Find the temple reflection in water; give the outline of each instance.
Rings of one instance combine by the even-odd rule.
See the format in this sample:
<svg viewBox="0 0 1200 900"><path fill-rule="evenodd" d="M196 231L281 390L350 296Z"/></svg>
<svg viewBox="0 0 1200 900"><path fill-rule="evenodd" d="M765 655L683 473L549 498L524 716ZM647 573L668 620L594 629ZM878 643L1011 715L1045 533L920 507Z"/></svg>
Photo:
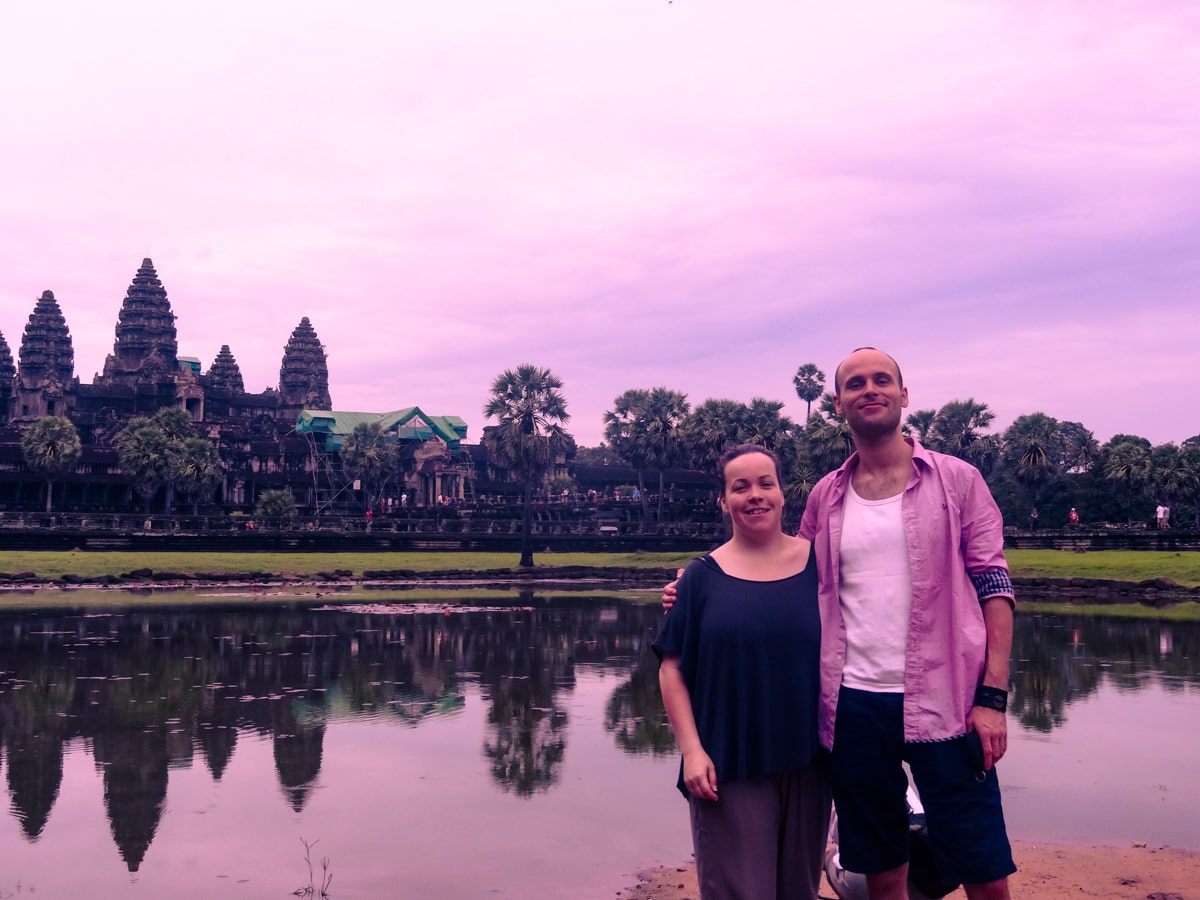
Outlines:
<svg viewBox="0 0 1200 900"><path fill-rule="evenodd" d="M310 802L329 751L327 733L338 722L375 720L406 729L466 714L468 695L480 697L480 741L472 750L475 769L491 789L520 799L544 796L559 788L571 747L571 700L580 666L613 674L605 685L599 723L615 753L675 759L675 744L661 707L655 661L648 645L661 619L657 607L595 598L543 598L524 593L513 605L478 606L459 604L335 607L149 609L142 611L7 612L0 619L0 743L13 816L27 842L38 842L47 831L63 784L64 753L88 752L102 776L104 813L127 871L136 873L155 846L172 772L203 766L220 783L243 740L270 740L276 781L278 801L300 814ZM1012 709L1015 727L1041 734L1065 726L1072 706L1107 684L1135 693L1152 683L1169 692L1199 685L1200 627L1190 624L1018 616L1015 640Z"/></svg>
<svg viewBox="0 0 1200 900"><path fill-rule="evenodd" d="M634 605L576 605L566 611L526 596L521 609L434 609L402 615L315 609L7 614L0 637L0 732L14 813L29 840L39 838L59 794L65 744L82 737L103 774L104 798L114 839L130 871L137 870L156 834L171 769L194 766L197 756L219 782L244 733L271 737L276 776L286 804L302 811L321 769L325 728L334 717L384 716L416 728L426 717L454 715L464 707L463 680L478 683L489 705L482 755L496 785L521 796L553 788L566 750L567 712L560 699L573 688L575 665L631 658L648 664L645 636L657 626L658 611ZM610 728L623 746L673 753L654 678L641 673L619 688L609 709Z"/></svg>

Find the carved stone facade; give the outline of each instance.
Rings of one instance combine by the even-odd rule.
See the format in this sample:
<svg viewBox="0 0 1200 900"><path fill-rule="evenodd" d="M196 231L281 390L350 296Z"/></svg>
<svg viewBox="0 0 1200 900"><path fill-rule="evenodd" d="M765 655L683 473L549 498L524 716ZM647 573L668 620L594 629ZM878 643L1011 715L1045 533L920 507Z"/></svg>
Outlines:
<svg viewBox="0 0 1200 900"><path fill-rule="evenodd" d="M171 310L167 295L150 259L145 258L128 290L119 314L113 353L106 358L102 382L108 384L136 384L174 374L178 367L175 317Z"/></svg>
<svg viewBox="0 0 1200 900"><path fill-rule="evenodd" d="M208 373L208 385L215 389L239 393L244 393L244 383L240 369L228 345L223 344Z"/></svg>
<svg viewBox="0 0 1200 900"><path fill-rule="evenodd" d="M66 416L77 426L85 451L74 478L65 478L63 488L76 508L117 510L136 503L116 460L114 441L127 421L136 416L151 416L164 407L180 407L189 413L198 434L214 443L228 473L213 502L225 508L251 508L262 490L290 488L302 507L320 505L324 498L349 496L337 481L336 447L317 447L294 432L304 410L332 410L326 352L310 319L304 316L292 332L283 353L278 389L246 393L241 371L228 344L222 346L207 373L195 357L179 356L175 317L165 288L148 257L137 270L121 305L112 352L91 384L83 384L75 374L71 334L54 293L44 291L26 325L17 364L0 333L0 427L0 466L0 509L25 505L22 485L27 479L19 448L19 429L46 415ZM443 492L461 499L464 481L458 443L465 436L466 424L453 417L426 417L447 427L449 437L395 434L409 449L414 494L422 499Z"/></svg>
<svg viewBox="0 0 1200 900"><path fill-rule="evenodd" d="M332 409L326 354L308 318L304 317L292 333L285 350L280 372L280 389L282 407L288 417L294 417L303 409Z"/></svg>
<svg viewBox="0 0 1200 900"><path fill-rule="evenodd" d="M72 405L73 395L78 383L74 376L74 358L72 341L65 319L53 293L48 290L41 295L28 319L20 347L15 395L12 400L13 418L29 421L48 415L64 415Z"/></svg>
<svg viewBox="0 0 1200 900"><path fill-rule="evenodd" d="M16 369L10 349L1 331L0 334L0 424L7 422L16 381Z"/></svg>

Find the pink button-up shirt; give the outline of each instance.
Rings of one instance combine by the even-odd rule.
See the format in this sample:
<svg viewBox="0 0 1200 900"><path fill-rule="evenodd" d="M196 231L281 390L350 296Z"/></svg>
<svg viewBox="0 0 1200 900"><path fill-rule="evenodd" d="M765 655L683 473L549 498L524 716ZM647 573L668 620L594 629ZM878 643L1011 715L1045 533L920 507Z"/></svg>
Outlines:
<svg viewBox="0 0 1200 900"><path fill-rule="evenodd" d="M904 741L938 741L962 735L985 664L987 638L980 600L996 597L1014 597L1003 550L1003 521L998 508L978 470L962 460L927 450L913 440L913 469L902 499L902 516L911 569L912 599L904 679ZM812 489L799 533L814 543L820 579L819 594L822 629L819 737L823 746L832 749L837 702L845 659L847 636L839 601L841 540L845 495L858 458L856 453L839 469L827 475Z"/></svg>

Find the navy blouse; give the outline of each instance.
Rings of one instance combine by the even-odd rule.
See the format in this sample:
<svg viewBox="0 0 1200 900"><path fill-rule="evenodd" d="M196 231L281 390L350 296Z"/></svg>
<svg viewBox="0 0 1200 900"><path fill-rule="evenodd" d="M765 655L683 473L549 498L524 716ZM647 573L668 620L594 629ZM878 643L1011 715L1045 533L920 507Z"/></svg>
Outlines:
<svg viewBox="0 0 1200 900"><path fill-rule="evenodd" d="M689 692L701 743L715 765L718 782L753 778L812 764L821 753L817 732L820 637L815 556L811 554L804 572L770 583L729 577L709 555L691 562L677 585L677 602L667 616L653 645L656 655L680 655L680 669ZM682 782L682 764L678 788L687 795Z"/></svg>

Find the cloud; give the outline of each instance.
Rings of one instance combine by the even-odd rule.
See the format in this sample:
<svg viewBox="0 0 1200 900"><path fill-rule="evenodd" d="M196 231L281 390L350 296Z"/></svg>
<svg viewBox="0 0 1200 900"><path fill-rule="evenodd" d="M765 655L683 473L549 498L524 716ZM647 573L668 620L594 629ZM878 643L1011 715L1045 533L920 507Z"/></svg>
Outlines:
<svg viewBox="0 0 1200 900"><path fill-rule="evenodd" d="M209 363L229 343L252 391L275 384L287 335L307 315L328 350L334 405L369 411L419 405L431 413L463 415L477 440L488 383L503 369L531 361L561 375L579 441L595 445L611 400L630 387L670 386L698 403L711 396L784 399L793 418L804 414L790 381L798 364L814 360L829 374L849 348L872 342L900 357L921 408L972 395L997 410L997 428L1033 409L1080 421L1101 435L1137 430L1159 443L1200 433L1197 410L1173 399L1196 347L1200 176L1198 13L1184 3L861 3L828 7L779 2L464 2L453 8L382 3L126 4L96 12L59 2L7 8L0 16L0 77L14 85L0 130L11 175L1 216L0 329L16 354L25 320L41 290L55 290L72 331L81 378L102 368L124 292L143 257L152 256L178 316L180 351Z"/></svg>

